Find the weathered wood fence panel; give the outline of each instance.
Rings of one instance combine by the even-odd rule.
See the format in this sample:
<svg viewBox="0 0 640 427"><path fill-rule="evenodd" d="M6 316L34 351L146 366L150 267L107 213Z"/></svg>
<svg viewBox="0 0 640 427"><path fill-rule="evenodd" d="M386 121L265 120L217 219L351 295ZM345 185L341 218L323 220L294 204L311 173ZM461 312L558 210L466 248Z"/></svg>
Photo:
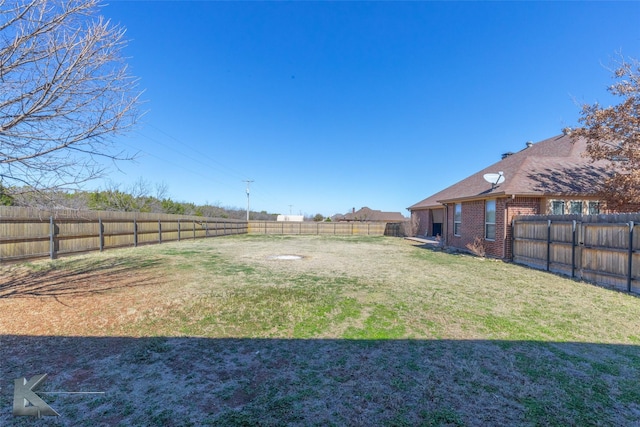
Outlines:
<svg viewBox="0 0 640 427"><path fill-rule="evenodd" d="M514 261L528 265L534 268L546 268L547 252L548 229L547 224L541 221L537 222L528 222L524 220L520 220L514 224L518 224L513 229L514 240L513 247Z"/></svg>
<svg viewBox="0 0 640 427"><path fill-rule="evenodd" d="M11 261L42 257L54 258L62 255L92 251L101 251L106 249L189 239L202 238L236 234L246 234L248 229L246 221L224 219L156 214L90 211L57 211L47 212L24 208L0 207L0 261Z"/></svg>
<svg viewBox="0 0 640 427"><path fill-rule="evenodd" d="M332 235L360 235L381 236L385 234L386 223L376 222L301 222L247 221L172 215L99 211L80 211L66 210L44 211L27 208L0 207L0 261L13 261L45 257L55 258L63 255L116 248L183 240L239 234Z"/></svg>
<svg viewBox="0 0 640 427"><path fill-rule="evenodd" d="M626 292L640 293L640 237L634 232L635 224L640 222L640 214L625 214L619 215L565 216L523 216L515 218L512 225L513 246L513 261L536 268L563 274Z"/></svg>
<svg viewBox="0 0 640 427"><path fill-rule="evenodd" d="M359 235L382 236L385 234L386 223L382 222L319 222L255 221L249 221L249 234L254 234L297 235Z"/></svg>

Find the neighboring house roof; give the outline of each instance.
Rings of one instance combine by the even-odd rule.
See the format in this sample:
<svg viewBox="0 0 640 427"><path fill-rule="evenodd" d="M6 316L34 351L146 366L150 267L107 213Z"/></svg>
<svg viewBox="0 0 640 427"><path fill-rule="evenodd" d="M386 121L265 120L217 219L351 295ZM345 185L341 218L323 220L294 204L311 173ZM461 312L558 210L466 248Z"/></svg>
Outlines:
<svg viewBox="0 0 640 427"><path fill-rule="evenodd" d="M441 207L443 203L469 199L488 198L494 196L586 196L595 194L596 184L609 176L610 168L607 161L593 162L582 154L586 151L586 142L582 139L573 138L568 135L559 135L528 146L520 151L509 155L498 162L419 202L407 208L412 210ZM484 180L483 175L489 173L497 173L502 171L505 178L504 182L492 188L491 184Z"/></svg>
<svg viewBox="0 0 640 427"><path fill-rule="evenodd" d="M396 222L401 222L407 220L400 212L383 212L379 210L374 210L367 207L360 208L360 210L345 214L340 220L345 221L373 221Z"/></svg>

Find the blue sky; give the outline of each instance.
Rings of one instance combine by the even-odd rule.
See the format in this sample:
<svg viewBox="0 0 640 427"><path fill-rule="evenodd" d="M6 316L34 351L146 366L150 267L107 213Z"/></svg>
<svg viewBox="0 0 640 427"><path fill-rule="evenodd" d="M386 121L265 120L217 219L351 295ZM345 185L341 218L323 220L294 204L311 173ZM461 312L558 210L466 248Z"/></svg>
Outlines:
<svg viewBox="0 0 640 427"><path fill-rule="evenodd" d="M147 112L137 129L116 141L127 152L140 152L136 162L120 164L107 179L127 186L141 178L151 183L165 183L173 200L246 208L245 180L251 180L251 208L260 212L331 215L365 207L408 214L405 208L499 160L502 153L522 149L527 141L539 141L560 133L563 127L577 125L580 103L611 102L605 87L612 82L609 70L618 52L640 59L640 2L230 2L110 1L101 14L126 27L130 41L125 51L132 73L139 77Z"/></svg>

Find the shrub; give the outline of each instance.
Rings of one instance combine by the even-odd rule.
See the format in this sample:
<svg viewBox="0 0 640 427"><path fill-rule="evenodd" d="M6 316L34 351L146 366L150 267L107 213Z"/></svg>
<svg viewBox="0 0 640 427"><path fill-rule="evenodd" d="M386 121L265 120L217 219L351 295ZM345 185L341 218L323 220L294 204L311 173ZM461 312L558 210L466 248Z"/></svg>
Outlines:
<svg viewBox="0 0 640 427"><path fill-rule="evenodd" d="M466 246L468 250L477 256L481 257L485 257L486 254L485 239L480 237L475 237L473 243L468 243Z"/></svg>

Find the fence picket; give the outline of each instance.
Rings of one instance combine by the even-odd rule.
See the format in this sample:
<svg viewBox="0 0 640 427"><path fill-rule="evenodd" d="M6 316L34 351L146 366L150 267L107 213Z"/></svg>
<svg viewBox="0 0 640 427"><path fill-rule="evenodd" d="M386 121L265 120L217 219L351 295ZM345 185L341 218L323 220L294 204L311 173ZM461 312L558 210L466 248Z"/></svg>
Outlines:
<svg viewBox="0 0 640 427"><path fill-rule="evenodd" d="M640 221L640 214L626 214L620 215L550 216L518 216L512 220L512 258L514 262L536 268L563 274L579 280L584 280L631 293L640 293L638 282L639 273L634 275L634 269L638 268L633 258L638 255L640 240L636 238L634 233L635 223ZM567 251L571 244L571 254Z"/></svg>
<svg viewBox="0 0 640 427"><path fill-rule="evenodd" d="M132 246L136 247L141 244L160 243L182 237L170 226L181 220L193 221L193 232L194 238L198 237L195 221L204 222L205 233L203 237L215 236L221 233L208 233L209 225L222 221L225 227L223 235L234 234L246 234L248 228L245 221L228 219L218 220L211 218L156 214L94 211L83 212L79 211L39 211L32 209L1 206L0 211L0 229L2 233L0 240L0 261L15 261L46 257L54 259L61 255L92 251L100 251L112 248ZM163 225L167 226L168 233L163 233Z"/></svg>
<svg viewBox="0 0 640 427"><path fill-rule="evenodd" d="M371 222L358 224L329 222L285 224L272 221L252 221L159 214L95 211L40 211L28 208L0 207L0 261L14 261L46 257L54 259L62 255L92 251L100 251L120 247L135 247L146 244L156 244L174 240L183 240L182 232L189 233L188 227L182 227L183 221L191 221L194 239L200 236L209 237L228 235L255 233L265 234L366 235L382 236L387 232L386 223ZM201 230L197 229L196 222L201 225Z"/></svg>

